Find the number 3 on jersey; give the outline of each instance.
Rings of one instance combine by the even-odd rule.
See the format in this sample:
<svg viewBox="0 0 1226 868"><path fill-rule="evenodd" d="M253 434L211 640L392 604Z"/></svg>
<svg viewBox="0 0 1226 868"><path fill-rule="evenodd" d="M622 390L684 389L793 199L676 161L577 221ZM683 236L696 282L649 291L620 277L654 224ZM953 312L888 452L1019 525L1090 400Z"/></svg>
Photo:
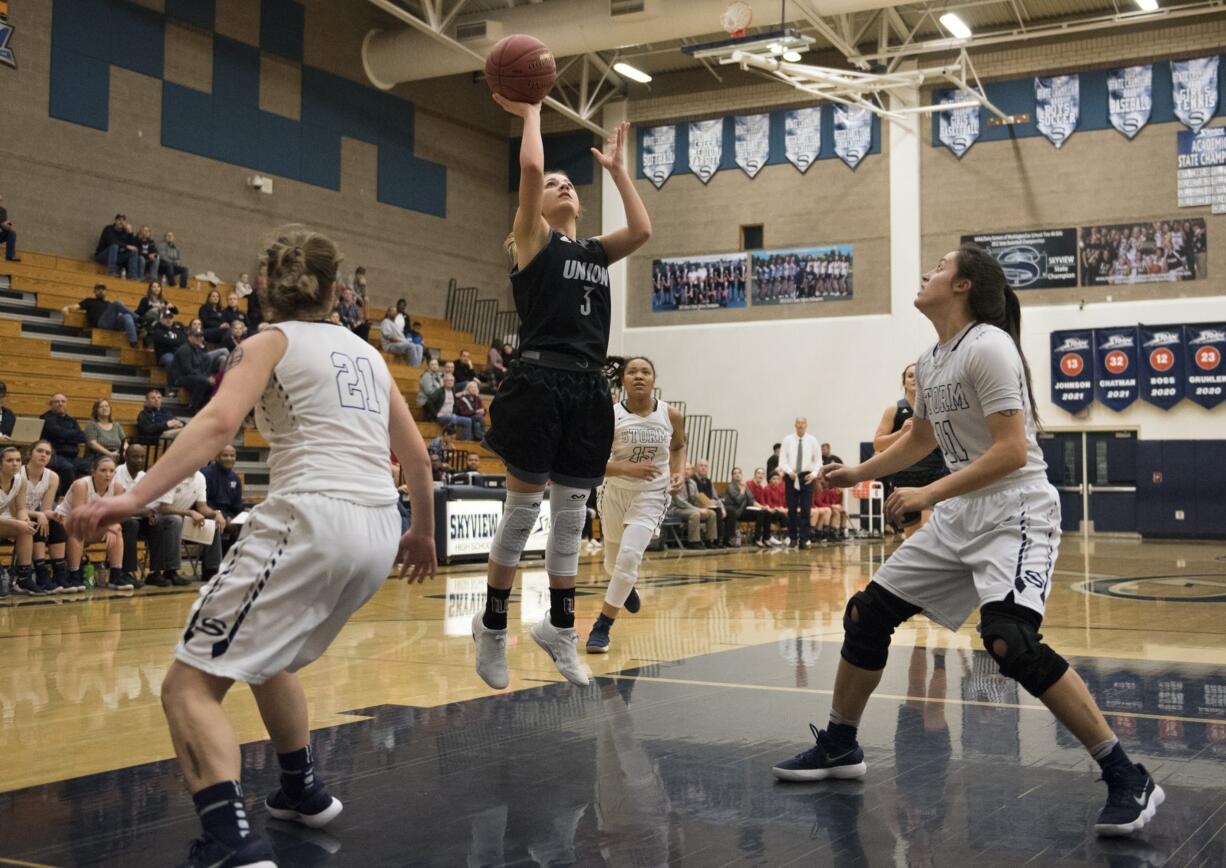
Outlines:
<svg viewBox="0 0 1226 868"><path fill-rule="evenodd" d="M376 413L381 413L381 405L377 392L374 388L375 378L372 364L369 358L361 356L355 360L344 353L334 352L331 355L332 366L337 370L336 381L341 406L352 409L365 410Z"/></svg>
<svg viewBox="0 0 1226 868"><path fill-rule="evenodd" d="M579 311L581 316L588 316L591 312L591 295L595 288L592 286L584 286L584 299Z"/></svg>

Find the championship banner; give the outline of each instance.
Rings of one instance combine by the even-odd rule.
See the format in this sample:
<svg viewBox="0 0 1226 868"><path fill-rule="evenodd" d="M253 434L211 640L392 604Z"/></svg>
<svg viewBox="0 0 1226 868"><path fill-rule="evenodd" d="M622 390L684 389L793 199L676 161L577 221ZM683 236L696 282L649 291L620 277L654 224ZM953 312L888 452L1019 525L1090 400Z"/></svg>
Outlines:
<svg viewBox="0 0 1226 868"><path fill-rule="evenodd" d="M722 155L723 119L716 119L690 122L688 151L689 167L703 184L707 184L719 169Z"/></svg>
<svg viewBox="0 0 1226 868"><path fill-rule="evenodd" d="M747 253L734 253L657 259L653 261L652 280L652 312L687 311L727 308L744 308L747 304Z"/></svg>
<svg viewBox="0 0 1226 868"><path fill-rule="evenodd" d="M676 127L672 125L644 128L641 141L640 167L643 173L658 190L666 182L673 172L676 156Z"/></svg>
<svg viewBox="0 0 1226 868"><path fill-rule="evenodd" d="M1096 400L1115 411L1122 411L1135 402L1138 396L1137 327L1103 328L1094 330L1096 368L1094 380Z"/></svg>
<svg viewBox="0 0 1226 868"><path fill-rule="evenodd" d="M786 111L785 116L785 157L791 163L803 174L816 160L820 152L821 142L821 107L813 107Z"/></svg>
<svg viewBox="0 0 1226 868"><path fill-rule="evenodd" d="M1080 231L1081 277L1083 286L1127 285L1149 283L1166 283L1202 279L1207 276L1207 246L1206 225L1203 217L1198 217L1100 226L1082 227Z"/></svg>
<svg viewBox="0 0 1226 868"><path fill-rule="evenodd" d="M1174 110L1176 117L1192 130L1197 131L1215 115L1218 98L1218 56L1171 62Z"/></svg>
<svg viewBox="0 0 1226 868"><path fill-rule="evenodd" d="M1059 149L1075 131L1079 119L1080 109L1079 88L1079 75L1074 75L1034 78L1037 126L1042 134Z"/></svg>
<svg viewBox="0 0 1226 868"><path fill-rule="evenodd" d="M1149 121L1152 109L1152 65L1140 65L1110 70L1107 75L1108 111L1111 125L1131 140Z"/></svg>
<svg viewBox="0 0 1226 868"><path fill-rule="evenodd" d="M853 296L853 246L849 244L816 247L761 251L754 251L751 258L753 295L753 305L770 305L848 300Z"/></svg>
<svg viewBox="0 0 1226 868"><path fill-rule="evenodd" d="M1094 375L1093 330L1081 330L1052 332L1050 337L1051 357L1051 400L1053 404L1071 413L1076 413L1088 407L1094 396Z"/></svg>
<svg viewBox="0 0 1226 868"><path fill-rule="evenodd" d="M872 147L872 114L868 109L836 105L834 109L834 132L835 152L850 168L855 169Z"/></svg>
<svg viewBox="0 0 1226 868"><path fill-rule="evenodd" d="M1149 327L1143 325L1138 327L1140 346L1138 356L1140 376L1140 399L1168 411L1184 398L1184 363L1183 326Z"/></svg>
<svg viewBox="0 0 1226 868"><path fill-rule="evenodd" d="M752 180L767 162L769 157L769 139L770 117L768 113L734 117L735 146L735 162Z"/></svg>
<svg viewBox="0 0 1226 868"><path fill-rule="evenodd" d="M977 140L980 134L980 107L976 106L938 111L939 141L960 159ZM963 90L946 91L939 100L940 105L963 102L977 97L977 94Z"/></svg>
<svg viewBox="0 0 1226 868"><path fill-rule="evenodd" d="M1212 206L1212 213L1226 213L1226 127L1203 128L1199 131L1178 130L1176 134L1177 146L1177 203L1179 207Z"/></svg>
<svg viewBox="0 0 1226 868"><path fill-rule="evenodd" d="M1077 286L1077 233L1075 228L1021 231L1007 233L968 235L961 236L961 243L973 243L986 249L1002 266L1009 285L1016 290L1030 289L1071 288Z"/></svg>
<svg viewBox="0 0 1226 868"><path fill-rule="evenodd" d="M1223 362L1223 355L1226 351L1226 322L1187 325L1183 327L1187 358L1185 368L1186 385L1185 396L1209 410L1226 400L1226 366Z"/></svg>

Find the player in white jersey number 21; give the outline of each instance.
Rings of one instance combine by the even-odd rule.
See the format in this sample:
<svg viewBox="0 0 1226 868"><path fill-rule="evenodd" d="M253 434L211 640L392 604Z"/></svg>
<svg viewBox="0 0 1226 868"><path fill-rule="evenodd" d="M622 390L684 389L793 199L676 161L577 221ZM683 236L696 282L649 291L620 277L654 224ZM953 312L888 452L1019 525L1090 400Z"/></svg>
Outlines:
<svg viewBox="0 0 1226 868"><path fill-rule="evenodd" d="M633 614L639 610L639 599L634 587L643 554L665 515L671 494L679 492L684 485L683 469L685 462L684 418L678 410L654 398L655 365L645 357L629 357L623 364L621 378L626 397L616 406L613 444L600 499L600 513L605 545L605 568L611 577L602 610L586 641L587 653L608 653L610 640L609 632L622 607Z"/></svg>
<svg viewBox="0 0 1226 868"><path fill-rule="evenodd" d="M1060 539L1060 505L1037 443L1030 374L1020 347L1020 305L999 264L982 247L965 245L945 255L922 279L915 306L933 323L940 341L918 359L913 427L884 451L858 467L826 466L823 476L832 486L845 487L902 471L939 446L951 473L920 488L897 488L885 505L888 519L934 508L932 519L895 551L864 591L853 594L844 613L844 636L827 729L820 731L811 724L816 746L774 767L775 776L788 782L862 777L867 770L856 734L862 713L885 668L891 635L900 624L922 611L935 622L956 631L977 607L981 639L1001 671L1039 699L1099 763L1109 795L1094 827L1099 835L1128 835L1144 827L1165 797L1144 767L1130 760L1080 677L1039 633Z"/></svg>
<svg viewBox="0 0 1226 868"><path fill-rule="evenodd" d="M270 495L252 513L217 575L202 588L160 692L175 749L205 833L193 844L186 866L274 868L273 850L249 826L241 788L239 743L221 705L234 681L249 682L281 765L281 785L264 803L271 816L319 829L342 811L314 771L305 694L295 672L320 656L352 615L383 585L395 561L412 582L435 575L431 465L422 439L383 358L368 342L324 320L334 305L338 254L331 240L300 227L284 227L266 253L270 281L261 301L273 327L249 338L230 357L220 390L141 480L122 494L75 508L68 522L78 537L139 512L215 456L232 439L247 414L255 409L257 426L270 445ZM413 508L412 528L402 536L389 455L394 451L406 476Z"/></svg>

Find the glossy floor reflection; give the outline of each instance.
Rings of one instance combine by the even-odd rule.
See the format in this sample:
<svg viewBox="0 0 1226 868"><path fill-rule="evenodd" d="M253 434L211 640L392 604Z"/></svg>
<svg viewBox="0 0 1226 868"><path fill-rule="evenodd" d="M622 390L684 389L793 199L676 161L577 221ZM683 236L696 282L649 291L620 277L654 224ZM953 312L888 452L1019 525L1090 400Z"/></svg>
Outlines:
<svg viewBox="0 0 1226 868"><path fill-rule="evenodd" d="M644 611L615 627L613 654L590 660L600 678L587 690L565 685L531 642L514 642L512 691L497 696L474 676L466 622L480 602L481 576L462 568L421 589L388 584L307 677L321 769L347 810L328 832L312 832L255 815L286 866L1036 865L1226 865L1226 547L1072 541L1066 544L1046 633L1080 670L1131 753L1148 765L1169 796L1154 823L1136 841L1098 841L1090 829L1105 792L1092 761L1035 701L999 675L968 629L954 635L919 620L898 636L883 682L861 730L870 770L863 783L775 784L769 765L807 746L807 721L823 721L838 654L842 606L885 556L880 546L856 545L798 553L654 557L645 566ZM156 691L190 594L0 607L0 864L141 866L175 864L197 825L165 738ZM244 779L253 798L276 783L276 761L255 720L249 694L240 687L227 702L244 740ZM538 573L530 570L513 612L530 624L548 600ZM599 605L603 588L589 582L578 604L584 633Z"/></svg>

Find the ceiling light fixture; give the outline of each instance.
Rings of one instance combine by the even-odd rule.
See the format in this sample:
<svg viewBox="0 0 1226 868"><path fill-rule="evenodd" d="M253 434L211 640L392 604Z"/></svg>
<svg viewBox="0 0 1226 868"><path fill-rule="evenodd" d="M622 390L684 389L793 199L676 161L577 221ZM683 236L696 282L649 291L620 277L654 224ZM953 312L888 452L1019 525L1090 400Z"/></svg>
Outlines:
<svg viewBox="0 0 1226 868"><path fill-rule="evenodd" d="M646 84L652 81L651 75L623 61L620 61L614 64L613 68L615 72L638 83Z"/></svg>
<svg viewBox="0 0 1226 868"><path fill-rule="evenodd" d="M972 36L972 32L968 25L954 12L948 12L940 16L939 21L956 39L968 39Z"/></svg>
<svg viewBox="0 0 1226 868"><path fill-rule="evenodd" d="M1136 0L1137 5L1141 11L1148 12L1156 12L1159 8L1158 0Z"/></svg>
<svg viewBox="0 0 1226 868"><path fill-rule="evenodd" d="M801 61L802 57L801 52L794 50L789 50L783 54L782 59L787 62L793 63L797 63ZM1149 1L1153 3L1153 0Z"/></svg>

